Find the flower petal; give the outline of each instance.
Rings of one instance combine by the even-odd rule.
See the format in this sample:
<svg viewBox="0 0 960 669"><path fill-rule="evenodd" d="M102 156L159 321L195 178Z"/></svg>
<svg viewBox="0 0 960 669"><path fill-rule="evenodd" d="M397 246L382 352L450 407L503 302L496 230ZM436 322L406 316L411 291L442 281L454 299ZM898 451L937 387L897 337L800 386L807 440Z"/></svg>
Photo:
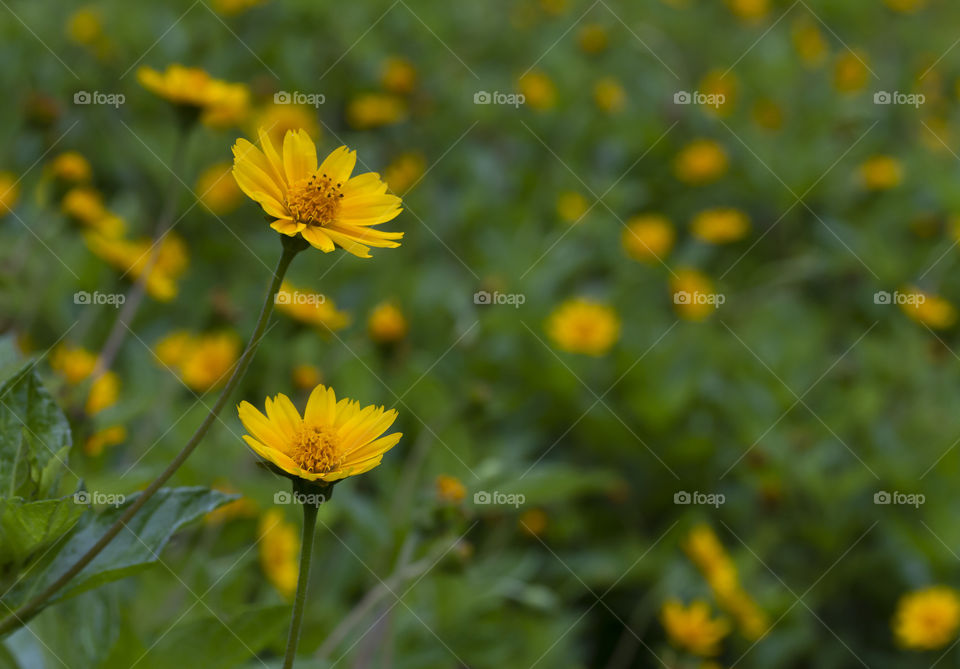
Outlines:
<svg viewBox="0 0 960 669"><path fill-rule="evenodd" d="M316 147L306 132L302 130L289 130L284 137L283 150L283 162L286 175L289 184L293 184L312 175L317 170L317 160Z"/></svg>
<svg viewBox="0 0 960 669"><path fill-rule="evenodd" d="M332 180L346 185L355 166L356 162L356 152L350 150L345 146L341 146L328 155L318 169L318 171L328 176Z"/></svg>

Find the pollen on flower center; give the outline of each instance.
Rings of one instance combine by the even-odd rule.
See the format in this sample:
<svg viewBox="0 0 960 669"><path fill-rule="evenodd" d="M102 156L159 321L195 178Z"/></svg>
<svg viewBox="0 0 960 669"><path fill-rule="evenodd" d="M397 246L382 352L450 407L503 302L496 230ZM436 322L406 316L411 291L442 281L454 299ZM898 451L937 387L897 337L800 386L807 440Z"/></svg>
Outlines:
<svg viewBox="0 0 960 669"><path fill-rule="evenodd" d="M297 222L322 226L333 222L339 210L340 202L343 197L341 182L335 182L326 174L317 173L290 186L287 197L287 205L293 217Z"/></svg>
<svg viewBox="0 0 960 669"><path fill-rule="evenodd" d="M291 457L298 466L307 471L314 473L324 473L334 471L339 468L342 460L338 446L336 434L327 427L305 427L295 436L293 452Z"/></svg>

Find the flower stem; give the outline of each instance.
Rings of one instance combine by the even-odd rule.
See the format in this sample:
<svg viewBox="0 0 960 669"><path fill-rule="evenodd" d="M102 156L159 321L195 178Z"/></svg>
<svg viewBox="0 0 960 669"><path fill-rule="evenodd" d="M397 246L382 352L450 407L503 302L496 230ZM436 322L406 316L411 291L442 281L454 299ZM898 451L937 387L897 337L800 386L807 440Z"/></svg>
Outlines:
<svg viewBox="0 0 960 669"><path fill-rule="evenodd" d="M282 280L291 262L297 253L306 247L300 238L281 236L283 243L283 252L274 272L272 282L266 296L254 331L229 380L206 417L183 448L160 475L143 491L124 513L78 560L50 585L0 623L0 636L22 626L42 609L46 601L61 589L99 554L117 535L143 506L173 475L191 454L209 430L228 400L230 395L245 374L260 343L273 308L276 294L281 286Z"/></svg>
<svg viewBox="0 0 960 669"><path fill-rule="evenodd" d="M315 528L319 504L306 498L302 504L304 517L301 541L301 550L297 588L292 613L283 669L292 669L299 639L308 584ZM309 487L294 479L293 485L294 495L309 494Z"/></svg>

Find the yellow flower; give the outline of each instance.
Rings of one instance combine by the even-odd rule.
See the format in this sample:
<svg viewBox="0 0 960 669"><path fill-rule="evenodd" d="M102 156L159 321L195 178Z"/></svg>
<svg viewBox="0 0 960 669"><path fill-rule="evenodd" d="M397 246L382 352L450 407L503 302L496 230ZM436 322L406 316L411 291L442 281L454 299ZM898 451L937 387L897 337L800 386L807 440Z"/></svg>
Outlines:
<svg viewBox="0 0 960 669"><path fill-rule="evenodd" d="M695 185L699 185L709 183L718 179L727 171L729 163L726 151L717 141L706 139L697 139L686 145L675 158L673 165L675 175L683 182Z"/></svg>
<svg viewBox="0 0 960 669"><path fill-rule="evenodd" d="M48 170L54 177L64 182L73 183L86 182L90 180L92 173L92 169L90 164L84 156L75 151L68 151L60 154L53 159L49 165Z"/></svg>
<svg viewBox="0 0 960 669"><path fill-rule="evenodd" d="M574 191L564 191L559 194L556 204L556 210L561 219L568 223L578 223L589 209L589 205L586 199L581 193Z"/></svg>
<svg viewBox="0 0 960 669"><path fill-rule="evenodd" d="M828 50L827 44L820 29L814 21L805 17L794 24L792 30L792 38L794 49L806 65L812 67L819 65L825 60Z"/></svg>
<svg viewBox="0 0 960 669"><path fill-rule="evenodd" d="M148 67L140 67L137 72L138 81L146 88L157 95L180 107L198 111L203 122L218 127L226 127L241 122L247 113L249 102L249 91L244 84L232 83L213 78L201 68L185 67L178 64L170 64L163 73Z"/></svg>
<svg viewBox="0 0 960 669"><path fill-rule="evenodd" d="M407 321L403 314L397 306L390 302L382 302L375 306L368 319L368 330L371 338L378 343L388 344L401 340L406 334L408 327Z"/></svg>
<svg viewBox="0 0 960 669"><path fill-rule="evenodd" d="M75 385L80 383L90 375L96 366L97 358L94 354L82 348L61 344L53 352L50 357L50 363L52 368L63 376L68 384Z"/></svg>
<svg viewBox="0 0 960 669"><path fill-rule="evenodd" d="M546 529L548 524L548 515L541 509L535 508L523 512L518 520L520 525L525 531L534 536L541 536Z"/></svg>
<svg viewBox="0 0 960 669"><path fill-rule="evenodd" d="M315 108L299 104L283 104L271 103L260 110L256 117L253 128L254 132L259 128L264 130L275 145L282 145L288 131L304 130L309 135L316 138L320 138L320 131L317 121L317 112Z"/></svg>
<svg viewBox="0 0 960 669"><path fill-rule="evenodd" d="M729 622L723 618L711 619L709 603L702 600L695 600L686 608L679 599L669 599L663 605L661 611L661 621L673 645L701 656L712 656L720 653L720 643L730 632Z"/></svg>
<svg viewBox="0 0 960 669"><path fill-rule="evenodd" d="M68 17L66 25L66 32L71 41L82 46L92 46L101 38L103 32L102 21L99 11L95 8L90 6L84 6L79 8Z"/></svg>
<svg viewBox="0 0 960 669"><path fill-rule="evenodd" d="M623 230L621 238L621 244L628 255L635 260L643 262L655 262L659 259L663 259L670 251L674 243L675 235L674 229L667 218L658 214L644 214L630 218Z"/></svg>
<svg viewBox="0 0 960 669"><path fill-rule="evenodd" d="M222 162L210 166L201 173L195 186L196 191L202 204L214 214L221 215L231 212L238 206L242 198L242 194L231 174L232 167L230 163Z"/></svg>
<svg viewBox="0 0 960 669"><path fill-rule="evenodd" d="M406 103L404 99L391 94L375 93L366 93L355 98L348 104L346 112L347 119L351 126L357 129L370 129L382 126L394 124L404 120L408 112Z"/></svg>
<svg viewBox="0 0 960 669"><path fill-rule="evenodd" d="M727 4L733 14L739 18L747 22L756 22L764 18L769 11L769 0L727 0Z"/></svg>
<svg viewBox="0 0 960 669"><path fill-rule="evenodd" d="M412 63L408 59L397 57L389 57L383 62L381 70L381 83L386 90L392 93L403 95L411 93L415 88L417 81L417 73Z"/></svg>
<svg viewBox="0 0 960 669"><path fill-rule="evenodd" d="M86 455L93 457L100 455L106 447L117 445L121 443L127 439L127 432L124 426L118 425L114 425L98 431L91 435L84 444L83 450Z"/></svg>
<svg viewBox="0 0 960 669"><path fill-rule="evenodd" d="M586 298L576 298L565 302L555 309L548 319L546 329L555 346L563 351L598 356L605 354L620 337L620 320L612 307Z"/></svg>
<svg viewBox="0 0 960 669"><path fill-rule="evenodd" d="M280 509L268 509L260 519L258 532L259 538L259 555L261 567L269 582L286 598L291 598L296 590L299 571L298 560L300 549L300 541L295 526L287 520Z"/></svg>
<svg viewBox="0 0 960 669"><path fill-rule="evenodd" d="M921 290L915 287L908 287L902 292L911 299L900 300L898 304L903 312L912 319L933 329L947 329L957 321L957 309L947 300L939 296Z"/></svg>
<svg viewBox="0 0 960 669"><path fill-rule="evenodd" d="M246 496L242 496L207 513L204 518L204 522L211 525L217 525L235 519L249 518L257 515L258 509L256 502ZM233 495L234 494L243 494L229 483L223 480L214 481L212 488L221 492Z"/></svg>
<svg viewBox="0 0 960 669"><path fill-rule="evenodd" d="M899 601L892 625L897 642L904 648L915 650L934 650L944 647L954 639L960 626L960 598L955 590L946 586L933 586L903 595Z"/></svg>
<svg viewBox="0 0 960 669"><path fill-rule="evenodd" d="M16 206L19 199L19 188L16 176L10 172L0 171L0 218L11 212Z"/></svg>
<svg viewBox="0 0 960 669"><path fill-rule="evenodd" d="M732 73L715 70L708 73L701 81L699 85L699 92L708 97L702 105L704 110L717 116L724 117L728 116L734 109L739 87L738 79Z"/></svg>
<svg viewBox="0 0 960 669"><path fill-rule="evenodd" d="M834 88L843 93L855 93L863 89L868 80L869 72L865 63L865 55L847 49L838 56L834 65Z"/></svg>
<svg viewBox="0 0 960 669"><path fill-rule="evenodd" d="M696 270L684 268L676 271L675 276L671 278L670 289L675 309L681 318L694 321L702 321L709 317L716 309L719 297L714 291L713 283L707 276Z"/></svg>
<svg viewBox="0 0 960 669"><path fill-rule="evenodd" d="M114 372L110 371L106 371L94 380L89 391L85 407L85 412L89 415L94 415L112 406L116 403L120 387L120 381L118 375Z"/></svg>
<svg viewBox="0 0 960 669"><path fill-rule="evenodd" d="M214 9L219 13L226 16L233 16L244 12L252 8L263 4L266 0L213 0L212 3Z"/></svg>
<svg viewBox="0 0 960 669"><path fill-rule="evenodd" d="M870 190L886 190L894 188L902 183L903 175L903 169L901 163L890 155L877 155L871 157L862 164L859 169L861 179L866 188Z"/></svg>
<svg viewBox="0 0 960 669"><path fill-rule="evenodd" d="M295 366L292 372L292 379L294 384L297 388L305 390L313 388L321 382L321 373L318 367L310 364L302 363Z"/></svg>
<svg viewBox="0 0 960 669"><path fill-rule="evenodd" d="M715 244L721 244L739 240L747 234L750 228L750 219L743 211L733 208L715 208L702 211L694 216L691 226L693 236L705 242Z"/></svg>
<svg viewBox="0 0 960 669"><path fill-rule="evenodd" d="M594 88L594 100L598 108L605 112L614 113L620 112L624 109L626 102L626 95L624 90L620 83L613 77L604 77L595 83Z"/></svg>
<svg viewBox="0 0 960 669"><path fill-rule="evenodd" d="M185 270L188 263L186 247L183 241L173 233L169 233L161 240L155 261L147 278L147 292L157 300L168 301L176 297L178 290L177 281ZM148 239L135 241L116 238L107 235L88 233L84 237L87 247L97 256L136 279L142 275L150 260L154 242Z"/></svg>
<svg viewBox="0 0 960 669"><path fill-rule="evenodd" d="M536 110L548 110L556 105L556 88L551 79L544 73L538 70L533 70L521 76L518 82L518 90L525 98L524 103Z"/></svg>
<svg viewBox="0 0 960 669"><path fill-rule="evenodd" d="M196 335L183 331L177 331L168 335L156 344L154 353L160 363L175 370L185 385L196 391L206 391L225 382L240 353L241 342L233 332L219 332Z"/></svg>
<svg viewBox="0 0 960 669"><path fill-rule="evenodd" d="M240 188L275 220L270 226L282 234L293 236L299 233L313 246L328 253L338 246L359 257L370 258L369 247L396 248L404 233L375 230L372 226L390 221L402 211L400 197L386 193L387 186L376 173L366 173L351 177L356 161L356 152L342 146L331 153L318 167L316 146L304 130L287 132L280 155L262 128L259 134L262 151L241 137L234 146L234 175Z"/></svg>
<svg viewBox="0 0 960 669"><path fill-rule="evenodd" d="M904 13L913 13L925 7L926 3L926 0L885 0L887 6L896 11Z"/></svg>
<svg viewBox="0 0 960 669"><path fill-rule="evenodd" d="M600 53L606 49L609 41L606 29L601 24L591 23L583 26L580 30L578 36L578 43L580 47L585 53L592 54Z"/></svg>
<svg viewBox="0 0 960 669"><path fill-rule="evenodd" d="M295 319L307 324L335 331L343 329L350 323L350 315L337 309L333 301L324 295L302 290L284 281L275 299L275 303L277 310L287 314Z"/></svg>
<svg viewBox="0 0 960 669"><path fill-rule="evenodd" d="M467 492L465 487L459 479L453 476L442 474L435 479L436 496L441 503L446 503L457 504L461 502L465 499Z"/></svg>
<svg viewBox="0 0 960 669"><path fill-rule="evenodd" d="M384 170L384 179L392 193L401 195L415 185L423 175L426 168L426 160L422 154L411 152L399 154Z"/></svg>
<svg viewBox="0 0 960 669"><path fill-rule="evenodd" d="M154 348L154 353L158 360L164 365L170 367L174 367L180 364L185 358L189 349L193 342L193 337L188 331L176 331L166 336L157 343Z"/></svg>
<svg viewBox="0 0 960 669"><path fill-rule="evenodd" d="M363 408L355 400L341 399L338 403L333 389L318 384L309 397L303 418L287 396L282 394L266 399L266 416L245 400L238 407L239 416L245 428L252 436L245 435L244 440L255 453L291 476L310 481L332 482L369 471L380 464L384 453L399 442L402 433L381 436L395 421L398 412L371 405Z"/></svg>

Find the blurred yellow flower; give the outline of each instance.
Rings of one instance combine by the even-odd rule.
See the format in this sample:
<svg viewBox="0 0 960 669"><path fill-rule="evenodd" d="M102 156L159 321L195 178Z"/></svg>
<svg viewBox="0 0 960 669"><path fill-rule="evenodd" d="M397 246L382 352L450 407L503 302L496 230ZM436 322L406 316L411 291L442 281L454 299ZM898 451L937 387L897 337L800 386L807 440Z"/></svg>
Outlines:
<svg viewBox="0 0 960 669"><path fill-rule="evenodd" d="M457 504L463 501L466 497L467 492L466 488L460 480L452 475L440 474L435 478L436 497L442 503Z"/></svg>
<svg viewBox="0 0 960 669"><path fill-rule="evenodd" d="M363 408L355 400L341 399L338 403L333 389L319 384L311 393L302 417L288 397L282 394L266 399L266 416L245 400L238 407L239 416L245 428L253 436L245 435L244 440L256 454L290 476L305 480L331 482L366 472L380 464L384 454L400 440L402 433L383 434L395 421L398 412L371 405Z"/></svg>
<svg viewBox="0 0 960 669"><path fill-rule="evenodd" d="M556 204L556 210L561 219L571 224L580 222L589 209L589 204L585 197L580 193L575 191L563 191L558 196Z"/></svg>
<svg viewBox="0 0 960 669"><path fill-rule="evenodd" d="M163 73L145 66L138 68L137 75L138 81L147 89L177 106L197 111L203 122L216 127L226 127L241 123L247 114L249 105L249 91L245 84L231 83L214 78L201 68L187 67L177 64L170 64Z"/></svg>
<svg viewBox="0 0 960 669"><path fill-rule="evenodd" d="M273 102L265 106L257 114L251 130L255 132L262 128L274 144L282 146L285 137L288 131L304 130L311 137L319 139L321 132L317 122L317 112L315 108L300 104L285 104Z"/></svg>
<svg viewBox="0 0 960 669"><path fill-rule="evenodd" d="M71 385L79 385L91 376L96 366L97 356L83 348L61 344L52 353L50 357L51 368L59 374ZM94 415L114 405L118 398L120 383L119 377L113 371L107 371L94 379L91 384L86 401L84 411L89 415Z"/></svg>
<svg viewBox="0 0 960 669"><path fill-rule="evenodd" d="M61 203L61 210L70 218L93 231L110 238L119 238L125 233L126 225L124 220L108 211L103 204L102 196L96 189L85 186L77 186L72 188L65 194Z"/></svg>
<svg viewBox="0 0 960 669"><path fill-rule="evenodd" d="M400 197L386 193L387 184L381 181L378 174L370 172L351 177L356 163L356 152L342 146L334 151L318 166L316 146L304 130L287 132L280 155L262 128L259 133L262 151L245 139L238 139L233 148L234 164L233 174L244 193L259 204L268 215L275 219L270 227L290 237L300 234L314 247L329 253L339 246L357 257L368 258L370 247L397 248L404 233L375 230L372 226L390 221L402 211Z"/></svg>
<svg viewBox="0 0 960 669"><path fill-rule="evenodd" d="M258 530L259 542L259 556L261 568L267 579L280 594L287 599L291 598L296 590L299 571L298 557L301 547L296 527L286 519L281 510L273 508L266 511L261 517Z"/></svg>
<svg viewBox="0 0 960 669"><path fill-rule="evenodd" d="M596 54L603 51L607 48L609 41L607 31L601 24L593 23L588 23L581 28L578 34L578 44L582 51L589 54Z"/></svg>
<svg viewBox="0 0 960 669"><path fill-rule="evenodd" d="M792 38L794 49L805 64L810 67L818 66L824 62L828 54L828 46L822 32L816 23L810 17L804 17L793 24L792 31Z"/></svg>
<svg viewBox="0 0 960 669"><path fill-rule="evenodd" d="M304 290L294 286L288 282L284 281L275 298L276 309L304 323L335 331L345 328L350 322L350 315L343 311L338 311L334 302L325 295Z"/></svg>
<svg viewBox="0 0 960 669"><path fill-rule="evenodd" d="M669 253L673 246L675 238L675 231L669 220L664 216L652 213L635 216L628 220L621 236L621 244L628 255L635 260L650 263L660 261Z"/></svg>
<svg viewBox="0 0 960 669"><path fill-rule="evenodd" d="M401 310L393 302L382 302L375 306L368 319L368 331L371 338L378 343L389 344L403 339L407 332L408 324Z"/></svg>
<svg viewBox="0 0 960 669"><path fill-rule="evenodd" d="M691 224L691 231L693 236L707 243L720 244L736 241L744 237L750 229L750 220L746 213L738 209L732 208L714 208L699 212L694 217Z"/></svg>
<svg viewBox="0 0 960 669"><path fill-rule="evenodd" d="M846 49L836 59L834 66L834 87L841 93L856 93L864 88L868 80L869 72L864 54Z"/></svg>
<svg viewBox="0 0 960 669"><path fill-rule="evenodd" d="M556 347L566 352L600 356L606 353L620 337L620 320L612 307L586 298L576 298L565 301L551 313L546 326L547 333Z"/></svg>
<svg viewBox="0 0 960 669"><path fill-rule="evenodd" d="M903 169L901 164L896 158L886 155L877 155L869 158L859 166L860 177L865 187L870 190L887 190L900 185L903 179Z"/></svg>
<svg viewBox="0 0 960 669"><path fill-rule="evenodd" d="M88 437L83 446L83 450L86 455L93 457L100 455L106 447L118 445L127 439L127 432L124 426L120 425L114 425L98 431Z"/></svg>
<svg viewBox="0 0 960 669"><path fill-rule="evenodd" d="M158 360L164 365L170 367L174 367L180 364L185 358L193 342L193 335L186 331L182 330L173 332L166 336L157 343L154 348L154 353Z"/></svg>
<svg viewBox="0 0 960 669"><path fill-rule="evenodd" d="M697 270L686 268L681 268L676 271L670 282L670 290L675 310L681 318L693 321L702 321L709 317L716 309L722 296L717 295L712 281L705 275Z"/></svg>
<svg viewBox="0 0 960 669"><path fill-rule="evenodd" d="M946 329L952 326L957 320L957 309L946 299L911 286L904 289L901 294L907 298L898 301L898 305L904 313L912 319L933 329Z"/></svg>
<svg viewBox="0 0 960 669"><path fill-rule="evenodd" d="M195 185L195 190L201 203L209 210L216 215L223 215L235 210L242 200L242 194L231 174L232 166L229 162L221 162L208 167L200 174Z"/></svg>
<svg viewBox="0 0 960 669"><path fill-rule="evenodd" d="M385 168L383 178L392 193L402 195L418 182L423 175L426 168L426 158L419 152L406 152L399 155Z"/></svg>
<svg viewBox="0 0 960 669"><path fill-rule="evenodd" d="M747 22L756 22L764 18L769 13L769 0L727 0L727 4L733 14L739 18Z"/></svg>
<svg viewBox="0 0 960 669"><path fill-rule="evenodd" d="M409 60L399 57L390 57L385 59L381 67L381 83L384 89L392 93L403 95L411 93L415 88L417 81L417 73L415 68Z"/></svg>
<svg viewBox="0 0 960 669"><path fill-rule="evenodd" d="M365 93L351 100L346 109L346 116L349 123L354 129L370 129L402 122L407 116L408 112L407 105L404 99L393 94L377 93Z"/></svg>
<svg viewBox="0 0 960 669"><path fill-rule="evenodd" d="M146 283L147 293L159 301L169 301L176 297L178 290L177 281L186 269L188 262L186 247L183 241L173 233L169 233L160 240L157 256L149 273ZM154 242L149 239L133 241L115 238L103 234L89 233L84 236L85 243L94 254L137 280L145 272L152 254Z"/></svg>
<svg viewBox="0 0 960 669"><path fill-rule="evenodd" d="M711 618L710 605L704 600L695 600L686 608L680 600L673 598L664 602L661 611L661 621L673 645L694 654L707 657L719 654L721 641L730 633L730 623L724 618Z"/></svg>
<svg viewBox="0 0 960 669"><path fill-rule="evenodd" d="M234 16L244 12L254 7L264 4L266 0L212 0L212 5L215 11L226 16Z"/></svg>
<svg viewBox="0 0 960 669"><path fill-rule="evenodd" d="M90 46L99 41L103 34L102 18L99 11L94 7L87 5L77 9L68 17L66 25L66 33L71 41L82 46Z"/></svg>
<svg viewBox="0 0 960 669"><path fill-rule="evenodd" d="M112 406L116 403L119 394L120 382L118 375L112 371L106 371L92 381L85 406L85 412L89 415L94 415Z"/></svg>
<svg viewBox="0 0 960 669"><path fill-rule="evenodd" d="M314 365L306 363L300 363L295 366L292 372L292 381L297 388L303 390L311 389L318 385L322 379L322 375L319 368Z"/></svg>
<svg viewBox="0 0 960 669"><path fill-rule="evenodd" d="M703 110L720 117L727 117L733 112L738 95L739 83L734 73L715 70L706 74L700 83L698 92L706 96L706 101L701 105Z"/></svg>
<svg viewBox="0 0 960 669"><path fill-rule="evenodd" d="M12 173L4 171L0 171L0 217L7 215L15 208L19 200L19 189L17 177Z"/></svg>
<svg viewBox="0 0 960 669"><path fill-rule="evenodd" d="M893 10L904 13L912 13L924 8L926 4L926 0L885 0L886 5Z"/></svg>
<svg viewBox="0 0 960 669"><path fill-rule="evenodd" d="M524 97L524 103L536 110L547 110L553 108L556 103L556 88L552 80L544 72L537 70L531 70L520 77L517 83L518 90Z"/></svg>
<svg viewBox="0 0 960 669"><path fill-rule="evenodd" d="M596 82L593 89L595 105L604 112L615 113L622 111L626 104L626 94L621 84L614 77L604 77Z"/></svg>
<svg viewBox="0 0 960 669"><path fill-rule="evenodd" d="M48 167L48 171L54 178L67 183L77 183L89 181L92 175L92 169L90 164L84 156L75 151L66 151L56 156L50 163Z"/></svg>
<svg viewBox="0 0 960 669"><path fill-rule="evenodd" d="M184 356L179 363L179 372L184 383L193 390L205 391L221 385L226 381L241 352L241 343L238 337L232 332L205 333L191 341Z"/></svg>
<svg viewBox="0 0 960 669"><path fill-rule="evenodd" d="M519 524L525 531L534 536L541 536L547 528L548 522L548 515L541 509L535 508L523 512L518 519Z"/></svg>
<svg viewBox="0 0 960 669"><path fill-rule="evenodd" d="M718 179L727 171L729 162L726 150L718 142L708 139L696 139L687 144L677 155L673 164L675 176L683 182L695 185L699 185L709 183Z"/></svg>
<svg viewBox="0 0 960 669"><path fill-rule="evenodd" d="M921 651L942 648L956 638L960 622L960 598L955 590L947 586L934 586L904 594L900 599L892 624L897 642L904 648Z"/></svg>

